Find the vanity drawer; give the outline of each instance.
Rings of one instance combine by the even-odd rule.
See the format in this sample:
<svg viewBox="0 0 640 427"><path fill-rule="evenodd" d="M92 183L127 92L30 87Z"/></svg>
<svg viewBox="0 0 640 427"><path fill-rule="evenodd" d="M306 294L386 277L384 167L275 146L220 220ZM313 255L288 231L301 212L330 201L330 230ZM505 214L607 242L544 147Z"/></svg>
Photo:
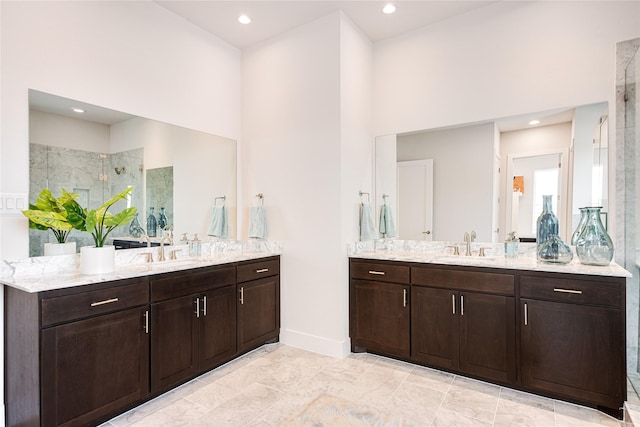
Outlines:
<svg viewBox="0 0 640 427"><path fill-rule="evenodd" d="M236 274L236 266L221 267L201 268L163 274L156 276L152 276L150 281L151 299L153 303L182 296L200 293L211 289L215 289L229 285L235 284Z"/></svg>
<svg viewBox="0 0 640 427"><path fill-rule="evenodd" d="M147 278L140 280L126 281L121 285L103 289L41 299L41 314L43 327L116 311L149 303L149 290Z"/></svg>
<svg viewBox="0 0 640 427"><path fill-rule="evenodd" d="M237 266L237 280L239 283L276 275L280 273L279 259L270 259Z"/></svg>
<svg viewBox="0 0 640 427"><path fill-rule="evenodd" d="M350 267L350 276L354 279L358 279L382 282L389 282L405 284L409 284L410 280L410 267L405 265L399 265L371 262L352 261Z"/></svg>
<svg viewBox="0 0 640 427"><path fill-rule="evenodd" d="M412 270L412 284L441 288L482 292L493 293L510 296L515 294L515 276L508 274L490 273L433 268L414 267Z"/></svg>
<svg viewBox="0 0 640 427"><path fill-rule="evenodd" d="M520 281L520 298L540 299L552 301L594 305L602 305L620 307L623 301L622 289L619 283L614 282L594 281L566 278L568 279L531 276L521 276Z"/></svg>

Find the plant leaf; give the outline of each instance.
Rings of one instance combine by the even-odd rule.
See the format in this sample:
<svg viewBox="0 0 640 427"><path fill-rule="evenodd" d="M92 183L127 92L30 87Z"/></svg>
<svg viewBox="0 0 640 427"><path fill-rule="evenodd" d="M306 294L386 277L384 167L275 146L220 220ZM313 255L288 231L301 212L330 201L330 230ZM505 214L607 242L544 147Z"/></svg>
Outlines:
<svg viewBox="0 0 640 427"><path fill-rule="evenodd" d="M115 227L124 224L133 220L137 212L137 208L131 207L123 210L119 213L115 215L107 214L109 215L105 217L104 226Z"/></svg>
<svg viewBox="0 0 640 427"><path fill-rule="evenodd" d="M59 213L55 212L50 212L39 210L27 210L22 213L34 223L50 228L60 230L70 231L72 227L65 216Z"/></svg>

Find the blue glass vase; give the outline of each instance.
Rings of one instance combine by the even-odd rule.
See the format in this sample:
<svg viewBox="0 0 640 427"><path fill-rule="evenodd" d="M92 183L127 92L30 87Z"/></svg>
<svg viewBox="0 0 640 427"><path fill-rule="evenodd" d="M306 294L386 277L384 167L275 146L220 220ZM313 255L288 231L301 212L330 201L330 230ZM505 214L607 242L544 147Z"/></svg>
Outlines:
<svg viewBox="0 0 640 427"><path fill-rule="evenodd" d="M539 250L541 245L545 243L553 235L559 235L559 224L558 219L552 210L552 195L543 195L543 210L537 220L537 226L536 249Z"/></svg>
<svg viewBox="0 0 640 427"><path fill-rule="evenodd" d="M137 238L141 237L144 233L144 230L141 225L139 219L139 215L140 214L136 213L134 218L131 222L129 226L129 234L134 237Z"/></svg>
<svg viewBox="0 0 640 427"><path fill-rule="evenodd" d="M539 246L537 253L537 260L547 263L560 264L568 264L573 258L573 253L570 247L565 243L562 240L557 234L553 234L546 242Z"/></svg>
<svg viewBox="0 0 640 427"><path fill-rule="evenodd" d="M581 264L603 266L609 265L613 258L614 252L614 246L612 240L606 231L601 220L601 207L591 207L586 208L587 216L584 227L576 242L576 252Z"/></svg>
<svg viewBox="0 0 640 427"><path fill-rule="evenodd" d="M587 208L579 208L581 215L578 225L572 235L571 240L571 246L575 246L578 238L584 228L585 222L586 224L587 214Z"/></svg>
<svg viewBox="0 0 640 427"><path fill-rule="evenodd" d="M156 237L157 225L157 220L154 212L155 208L150 206L150 210L149 215L147 218L147 236L152 237Z"/></svg>

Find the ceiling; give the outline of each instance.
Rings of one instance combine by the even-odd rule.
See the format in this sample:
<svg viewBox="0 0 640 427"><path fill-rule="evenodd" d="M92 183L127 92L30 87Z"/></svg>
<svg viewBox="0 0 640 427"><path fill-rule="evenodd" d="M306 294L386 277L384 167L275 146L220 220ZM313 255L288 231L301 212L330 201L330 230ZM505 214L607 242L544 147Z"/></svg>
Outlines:
<svg viewBox="0 0 640 427"><path fill-rule="evenodd" d="M481 8L496 1L471 0L427 1L414 0L394 1L368 1L364 0L350 1L309 1L305 0L289 1L264 1L153 0L158 4L232 45L240 49L247 48L336 11L341 10L374 42L388 38ZM397 8L396 12L390 15L382 14L382 8L389 2L394 4ZM253 22L247 25L239 24L238 17L243 14L249 16Z"/></svg>

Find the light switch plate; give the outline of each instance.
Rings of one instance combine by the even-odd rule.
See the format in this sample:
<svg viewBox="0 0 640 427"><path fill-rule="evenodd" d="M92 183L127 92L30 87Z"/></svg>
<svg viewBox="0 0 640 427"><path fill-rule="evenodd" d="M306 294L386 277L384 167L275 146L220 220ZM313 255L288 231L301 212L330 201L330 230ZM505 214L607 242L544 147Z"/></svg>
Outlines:
<svg viewBox="0 0 640 427"><path fill-rule="evenodd" d="M21 211L28 208L28 198L27 194L23 193L0 193L0 215L4 216L13 215L22 215Z"/></svg>

